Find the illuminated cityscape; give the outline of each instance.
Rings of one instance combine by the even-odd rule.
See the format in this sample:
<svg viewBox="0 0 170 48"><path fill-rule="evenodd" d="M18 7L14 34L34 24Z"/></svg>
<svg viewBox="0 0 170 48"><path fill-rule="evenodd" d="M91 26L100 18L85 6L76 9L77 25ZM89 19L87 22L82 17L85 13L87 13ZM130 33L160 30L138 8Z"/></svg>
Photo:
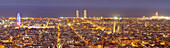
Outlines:
<svg viewBox="0 0 170 48"><path fill-rule="evenodd" d="M169 39L170 33L169 31L170 27L169 22L170 24L170 18L159 18L162 17L158 15L158 12L155 13L155 16L149 17L130 18L124 17L120 17L120 14L112 18L95 17L91 18L86 17L86 13L88 12L84 11L84 14L85 16L82 18L78 16L78 10L76 10L75 19L74 17L70 18L64 18L66 17L58 18L20 18L20 13L17 13L17 18L12 18L14 17L5 18L3 17L0 19L5 20L9 20L7 21L2 21L1 24L1 44L5 45L5 47L39 47L37 48L44 47L62 48L65 47L79 47L96 48L100 48L107 47L105 48L114 47L149 47L147 46L154 47L168 47L170 44ZM17 23L17 25L15 25L15 20Z"/></svg>
<svg viewBox="0 0 170 48"><path fill-rule="evenodd" d="M88 0L75 0L71 1L61 0L63 1L55 0L48 1L44 0L39 0L35 1L31 0L26 1L24 0L23 1L19 0L20 1L14 0L9 1L4 0L6 1L0 1L0 48L170 48L170 14L169 0L160 1L158 0L127 0L123 1L119 0L107 0L109 1L101 0L94 0L96 1Z"/></svg>

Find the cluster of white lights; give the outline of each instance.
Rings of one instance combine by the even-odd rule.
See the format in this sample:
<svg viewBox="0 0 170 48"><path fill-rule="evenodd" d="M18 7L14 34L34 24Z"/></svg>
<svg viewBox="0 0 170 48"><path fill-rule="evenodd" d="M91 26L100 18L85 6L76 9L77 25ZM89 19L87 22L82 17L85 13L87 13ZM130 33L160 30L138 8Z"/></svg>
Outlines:
<svg viewBox="0 0 170 48"><path fill-rule="evenodd" d="M119 18L115 16L114 19L119 19ZM120 21L122 19L120 16Z"/></svg>
<svg viewBox="0 0 170 48"><path fill-rule="evenodd" d="M150 18L153 19L168 19L169 21L170 17L162 16L154 16Z"/></svg>

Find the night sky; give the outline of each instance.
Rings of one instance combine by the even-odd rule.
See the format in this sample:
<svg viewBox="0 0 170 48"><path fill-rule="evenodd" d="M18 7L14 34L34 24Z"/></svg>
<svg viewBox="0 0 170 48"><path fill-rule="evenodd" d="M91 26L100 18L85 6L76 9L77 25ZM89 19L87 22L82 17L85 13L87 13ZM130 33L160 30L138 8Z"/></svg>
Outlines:
<svg viewBox="0 0 170 48"><path fill-rule="evenodd" d="M71 17L75 16L75 11L77 8L80 12L80 16L83 16L83 10L86 9L88 13L88 17L99 16L109 17L114 16L117 14L121 14L121 16L126 17L135 17L150 16L154 15L154 14L156 11L159 12L160 15L170 16L170 0L0 0L0 16L3 17L15 17L17 13L17 12L21 12L22 17L60 17L62 16L67 17Z"/></svg>

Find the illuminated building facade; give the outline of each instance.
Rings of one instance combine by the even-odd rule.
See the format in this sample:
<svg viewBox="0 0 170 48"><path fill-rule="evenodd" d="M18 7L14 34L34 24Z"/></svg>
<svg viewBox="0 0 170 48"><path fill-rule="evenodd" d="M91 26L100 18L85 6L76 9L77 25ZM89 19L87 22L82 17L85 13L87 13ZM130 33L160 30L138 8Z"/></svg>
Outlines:
<svg viewBox="0 0 170 48"><path fill-rule="evenodd" d="M17 13L17 26L19 27L21 24L20 17L20 13Z"/></svg>
<svg viewBox="0 0 170 48"><path fill-rule="evenodd" d="M84 18L87 18L87 12L88 11L84 10Z"/></svg>
<svg viewBox="0 0 170 48"><path fill-rule="evenodd" d="M76 17L79 18L79 10L76 10Z"/></svg>
<svg viewBox="0 0 170 48"><path fill-rule="evenodd" d="M159 16L157 11L155 14L155 16Z"/></svg>

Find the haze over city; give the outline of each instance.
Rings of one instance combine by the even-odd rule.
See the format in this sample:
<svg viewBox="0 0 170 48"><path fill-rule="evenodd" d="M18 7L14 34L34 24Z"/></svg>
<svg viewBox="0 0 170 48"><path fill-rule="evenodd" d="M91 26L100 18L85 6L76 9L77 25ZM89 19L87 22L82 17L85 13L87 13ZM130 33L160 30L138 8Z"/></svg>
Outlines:
<svg viewBox="0 0 170 48"><path fill-rule="evenodd" d="M0 16L3 17L15 17L17 12L22 12L21 17L63 17L61 16L68 17L74 17L75 15L75 11L76 9L80 10L80 16L84 17L83 16L83 10L86 9L88 13L87 15L90 17L97 16L95 17L99 16L108 17L115 16L115 14L121 14L121 16L126 17L136 17L149 16L153 16L155 12L159 12L160 16L161 15L169 16L170 11L170 7L169 4L170 0L106 0L108 1L102 0L74 0L70 1L66 0L49 0L51 1L45 0L1 0L0 3Z"/></svg>

